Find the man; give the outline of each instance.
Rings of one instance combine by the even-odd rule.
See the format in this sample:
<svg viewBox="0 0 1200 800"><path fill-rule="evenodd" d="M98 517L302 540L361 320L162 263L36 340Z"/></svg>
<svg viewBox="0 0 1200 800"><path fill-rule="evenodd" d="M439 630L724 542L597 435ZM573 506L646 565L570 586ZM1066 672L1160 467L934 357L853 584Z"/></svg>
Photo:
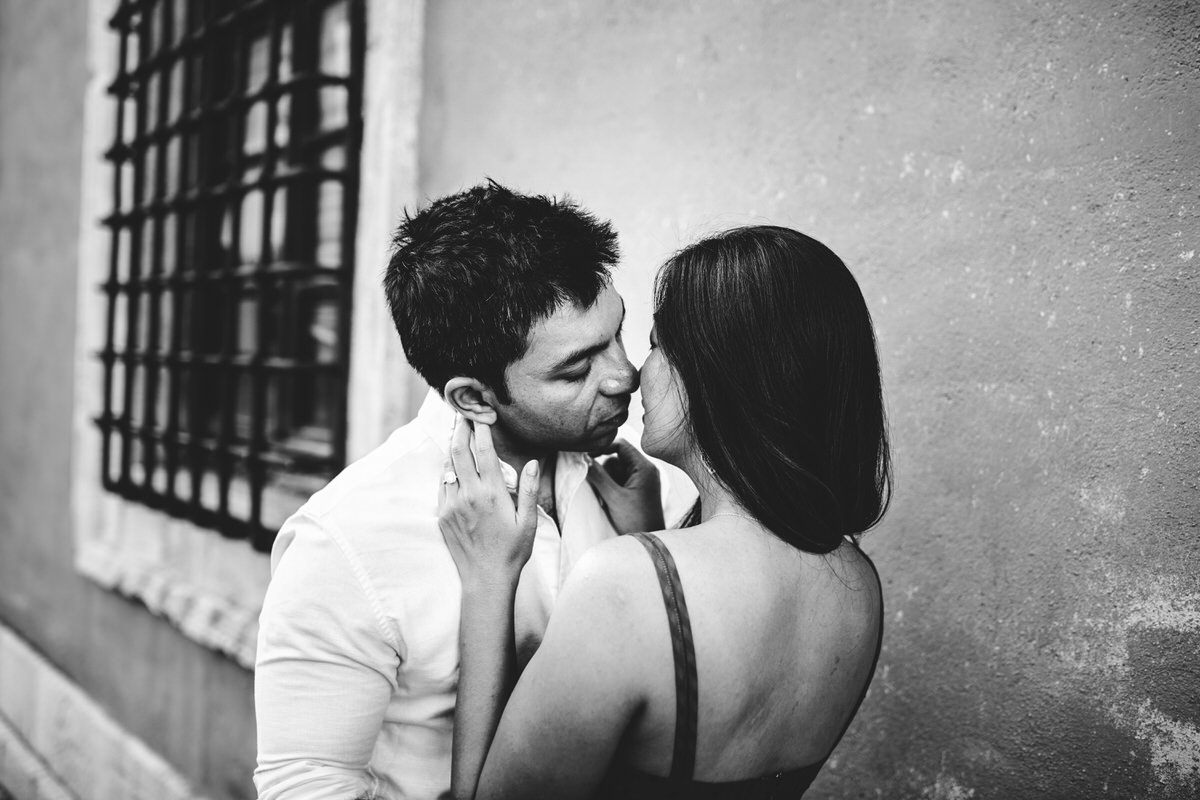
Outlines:
<svg viewBox="0 0 1200 800"><path fill-rule="evenodd" d="M413 422L395 431L383 445L347 468L283 525L271 554L272 578L261 615L255 681L258 734L257 786L260 798L436 798L449 791L453 712L457 680L460 585L455 566L437 527L437 502L448 446L455 416L489 423L511 488L522 465L534 458L540 463L539 513L533 554L522 574L515 607L516 645L522 665L538 646L559 586L584 549L621 531L662 528L657 472L629 446L620 443L621 484L592 464L586 452L611 449L639 380L620 339L625 304L611 285L609 269L618 259L612 228L566 201L517 194L491 182L438 201L400 224L383 285L408 360L433 389Z"/></svg>

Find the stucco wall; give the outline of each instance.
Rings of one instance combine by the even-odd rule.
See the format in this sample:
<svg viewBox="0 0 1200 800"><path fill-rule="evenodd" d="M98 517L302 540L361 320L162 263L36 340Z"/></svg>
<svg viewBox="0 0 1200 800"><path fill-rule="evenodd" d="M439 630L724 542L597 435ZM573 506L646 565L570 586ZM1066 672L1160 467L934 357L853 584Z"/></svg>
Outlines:
<svg viewBox="0 0 1200 800"><path fill-rule="evenodd" d="M618 225L626 252L619 284L630 306L627 340L636 361L645 354L653 270L671 250L713 229L760 220L792 225L830 243L858 275L878 324L897 459L897 498L887 521L865 541L885 576L888 608L886 648L871 696L812 796L964 798L1189 797L1200 790L1200 496L1198 489L1200 118L1196 4L1184 2L862 2L464 2L429 3L420 139L421 193L433 197L491 176L529 190L571 193ZM249 673L190 642L142 609L75 576L70 557L69 487L75 280L85 23L79 2L0 0L0 459L0 620L26 638L133 733L149 742L213 797L247 797L254 752Z"/></svg>
<svg viewBox="0 0 1200 800"><path fill-rule="evenodd" d="M36 3L0 1L0 257L0 621L20 635L97 701L124 730L148 743L212 798L248 797L254 758L251 674L224 657L197 646L140 606L101 589L76 574L72 565L70 477L76 282L85 54L86 4L69 0L43 0Z"/></svg>
<svg viewBox="0 0 1200 800"><path fill-rule="evenodd" d="M877 320L895 445L898 490L892 512L866 543L885 577L888 627L880 671L859 719L813 791L814 797L1040 798L1191 797L1200 790L1200 570L1198 460L1200 349L1200 106L1199 5L1185 2L907 2L469 2L429 3L421 142L422 194L435 197L490 176L531 191L568 192L617 223L626 249L619 285L631 307L627 338L635 359L644 355L653 269L671 250L712 229L760 220L795 226L829 243L856 272Z"/></svg>

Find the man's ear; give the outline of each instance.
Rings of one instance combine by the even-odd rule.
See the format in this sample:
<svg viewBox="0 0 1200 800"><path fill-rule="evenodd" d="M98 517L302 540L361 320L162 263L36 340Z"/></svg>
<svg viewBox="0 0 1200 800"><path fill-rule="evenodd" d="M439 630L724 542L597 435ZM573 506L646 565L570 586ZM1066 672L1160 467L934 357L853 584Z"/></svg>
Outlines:
<svg viewBox="0 0 1200 800"><path fill-rule="evenodd" d="M495 408L496 398L491 389L477 379L462 376L451 378L446 384L444 390L444 400L461 415L469 420L494 425L497 419Z"/></svg>

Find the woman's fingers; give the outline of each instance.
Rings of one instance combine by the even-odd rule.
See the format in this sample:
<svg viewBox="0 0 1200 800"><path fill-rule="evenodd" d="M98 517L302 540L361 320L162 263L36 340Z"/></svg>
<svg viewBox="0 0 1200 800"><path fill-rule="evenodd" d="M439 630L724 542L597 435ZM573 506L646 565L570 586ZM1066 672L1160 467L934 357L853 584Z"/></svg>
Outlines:
<svg viewBox="0 0 1200 800"><path fill-rule="evenodd" d="M440 485L440 498L444 500L449 490L457 488L458 481L452 458L449 452L443 462L443 467Z"/></svg>
<svg viewBox="0 0 1200 800"><path fill-rule="evenodd" d="M539 488L538 460L530 460L524 467L519 477L516 514L517 528L518 535L532 535L537 523L537 500Z"/></svg>
<svg viewBox="0 0 1200 800"><path fill-rule="evenodd" d="M474 425L475 462L478 468L478 473L484 481L503 486L504 482L499 464L499 459L495 450L489 423L476 421Z"/></svg>
<svg viewBox="0 0 1200 800"><path fill-rule="evenodd" d="M464 583L480 579L494 580L497 575L517 575L530 556L537 525L536 503L539 485L538 461L527 463L518 479L517 497L511 498L502 478L501 468L488 425L476 422L473 434L469 422L459 419L452 434L449 458L444 462L443 489L439 498L438 525Z"/></svg>
<svg viewBox="0 0 1200 800"><path fill-rule="evenodd" d="M612 500L622 487L605 464L594 461L588 468L587 480L604 500Z"/></svg>
<svg viewBox="0 0 1200 800"><path fill-rule="evenodd" d="M471 449L471 425L464 417L458 416L451 439L450 450L451 472L444 476L444 482L449 480L453 476L455 482L465 486L475 486L479 480L478 470Z"/></svg>

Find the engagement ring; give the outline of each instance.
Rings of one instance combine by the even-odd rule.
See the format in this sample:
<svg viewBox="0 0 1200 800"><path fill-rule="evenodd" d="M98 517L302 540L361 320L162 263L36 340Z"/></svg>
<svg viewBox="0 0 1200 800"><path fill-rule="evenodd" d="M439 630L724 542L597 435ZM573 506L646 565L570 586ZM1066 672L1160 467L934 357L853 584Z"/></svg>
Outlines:
<svg viewBox="0 0 1200 800"><path fill-rule="evenodd" d="M443 477L443 484L447 485L457 483L458 477L455 472L451 471L447 471Z"/></svg>

